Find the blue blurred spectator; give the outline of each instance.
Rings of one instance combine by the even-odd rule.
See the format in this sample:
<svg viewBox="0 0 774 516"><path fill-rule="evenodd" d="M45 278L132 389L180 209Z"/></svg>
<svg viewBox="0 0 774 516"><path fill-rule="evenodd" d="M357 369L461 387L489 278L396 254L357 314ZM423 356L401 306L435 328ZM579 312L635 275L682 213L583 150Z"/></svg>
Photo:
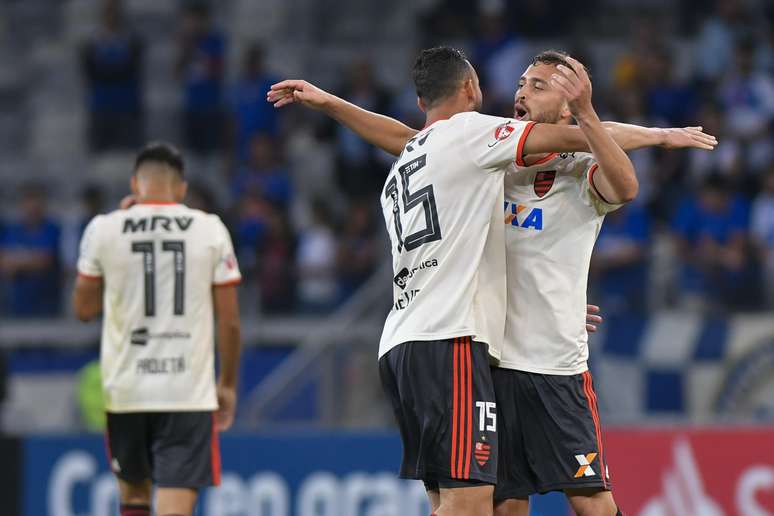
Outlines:
<svg viewBox="0 0 774 516"><path fill-rule="evenodd" d="M8 282L6 307L9 314L16 317L30 317L53 316L60 314L61 287L60 282L60 227L47 215L47 196L42 186L33 184L23 186L20 197L20 218L6 225L0 244L0 272Z"/></svg>
<svg viewBox="0 0 774 516"><path fill-rule="evenodd" d="M312 202L312 220L309 226L300 232L296 260L299 308L302 312L316 314L328 312L334 308L339 298L339 288L336 273L337 243L328 207L319 199Z"/></svg>
<svg viewBox="0 0 774 516"><path fill-rule="evenodd" d="M203 2L192 2L185 7L183 15L177 70L185 85L184 96L184 133L187 145L197 153L208 154L220 149L221 141L220 135L223 131L223 87L225 71L226 47L226 40L224 35L212 25L209 6Z"/></svg>
<svg viewBox="0 0 774 516"><path fill-rule="evenodd" d="M766 294L766 300L768 308L774 308L774 164L771 164L765 176L763 182L763 190L753 203L751 222L751 228L753 237L760 255L763 266Z"/></svg>
<svg viewBox="0 0 774 516"><path fill-rule="evenodd" d="M114 149L132 149L138 147L144 139L144 123L142 97L143 44L139 37L127 28L121 2L116 0L107 0L102 6L101 25L96 34L85 43L81 50L81 65L86 84L89 115L88 126L88 139L91 150L96 152Z"/></svg>
<svg viewBox="0 0 774 516"><path fill-rule="evenodd" d="M725 110L726 115L725 120L726 129L730 136L740 141L745 147L742 157L746 160L742 165L747 173L763 171L768 163L774 160L774 145L770 132L774 118L774 79L768 74L760 72L755 69L753 60L755 45L752 40L744 39L736 47L735 60L734 65L721 84L719 92L719 98Z"/></svg>
<svg viewBox="0 0 774 516"><path fill-rule="evenodd" d="M277 137L279 132L278 111L271 104L266 101L266 94L272 84L278 82L278 77L273 76L265 69L264 60L264 49L255 43L247 49L244 58L242 74L235 86L232 95L231 133L233 138L232 146L235 151L238 162L242 163L248 160L250 141L255 134L264 134Z"/></svg>
<svg viewBox="0 0 774 516"><path fill-rule="evenodd" d="M655 48L642 55L642 80L644 84L644 95L647 113L651 120L659 125L674 126L694 125L698 100L695 91L687 84L682 83L675 78L674 64L671 53L667 49Z"/></svg>
<svg viewBox="0 0 774 516"><path fill-rule="evenodd" d="M487 105L498 114L509 116L512 112L513 98L517 81L532 58L524 42L506 25L505 14L505 6L500 3L496 3L484 10L479 19L479 34L474 42L473 61L478 68L484 92L484 99ZM506 113L501 113L502 109L506 109Z"/></svg>
<svg viewBox="0 0 774 516"><path fill-rule="evenodd" d="M233 223L235 250L243 274L246 279L253 278L256 272L258 260L257 255L259 247L263 244L267 229L267 213L269 209L269 205L259 192L247 190L240 199L236 219Z"/></svg>
<svg viewBox="0 0 774 516"><path fill-rule="evenodd" d="M749 36L760 20L748 10L744 0L717 0L714 14L707 18L702 27L695 46L696 52L694 61L697 66L697 74L699 79L706 81L716 81L724 75L733 62L734 46L740 38Z"/></svg>
<svg viewBox="0 0 774 516"><path fill-rule="evenodd" d="M374 203L366 199L361 199L352 203L347 213L346 221L340 235L338 254L338 267L343 299L347 298L359 288L373 273L378 263L380 255L384 251L377 233L377 225L375 221L373 209Z"/></svg>
<svg viewBox="0 0 774 516"><path fill-rule="evenodd" d="M249 161L240 168L232 183L232 192L236 198L241 192L250 191L257 193L270 202L286 207L291 199L292 187L290 179L284 163L280 158L278 149L279 141L266 134L258 133L251 138L249 148Z"/></svg>
<svg viewBox="0 0 774 516"><path fill-rule="evenodd" d="M336 124L335 130L337 135L337 156L340 188L350 197L358 197L364 194L371 194L381 191L389 166L380 160L380 152L343 125ZM362 59L355 62L351 68L347 82L340 96L365 109L381 113L387 113L391 104L391 98L387 91L376 81L370 61Z"/></svg>
<svg viewBox="0 0 774 516"><path fill-rule="evenodd" d="M630 204L608 214L600 232L592 257L591 269L595 300L608 312L612 314L631 312L643 312L647 309L648 277L648 252L651 241L651 230L647 213L642 206Z"/></svg>
<svg viewBox="0 0 774 516"><path fill-rule="evenodd" d="M267 210L264 236L258 248L258 279L262 312L268 314L287 313L292 312L295 307L296 284L295 269L295 259L296 243L292 228L286 211L280 207L270 205Z"/></svg>
<svg viewBox="0 0 774 516"><path fill-rule="evenodd" d="M684 290L684 301L686 305L703 309L736 308L748 308L756 305L760 300L754 265L749 250L750 207L748 202L732 190L729 181L717 174L707 178L698 193L685 200L677 211L673 224L682 261L681 283Z"/></svg>

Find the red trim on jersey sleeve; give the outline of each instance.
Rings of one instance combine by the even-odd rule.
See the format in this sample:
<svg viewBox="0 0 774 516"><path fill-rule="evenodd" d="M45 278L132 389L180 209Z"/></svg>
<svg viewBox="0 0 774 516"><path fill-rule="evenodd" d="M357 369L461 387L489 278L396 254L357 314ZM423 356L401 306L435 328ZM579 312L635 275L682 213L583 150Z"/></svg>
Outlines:
<svg viewBox="0 0 774 516"><path fill-rule="evenodd" d="M601 200L607 204L612 205L614 203L609 202L598 190L594 183L593 178L594 174L598 168L598 164L594 163L589 170L588 175L588 179L591 186L596 196Z"/></svg>
<svg viewBox="0 0 774 516"><path fill-rule="evenodd" d="M102 281L103 277L102 276L90 275L80 272L78 272L78 277L91 281Z"/></svg>
<svg viewBox="0 0 774 516"><path fill-rule="evenodd" d="M241 277L236 279L220 283L213 283L213 287L220 287L235 286L241 284L242 279Z"/></svg>
<svg viewBox="0 0 774 516"><path fill-rule="evenodd" d="M526 166L524 161L523 150L524 145L529 134L532 129L536 124L536 122L528 122L522 133L517 146L516 155L516 164L522 167Z"/></svg>

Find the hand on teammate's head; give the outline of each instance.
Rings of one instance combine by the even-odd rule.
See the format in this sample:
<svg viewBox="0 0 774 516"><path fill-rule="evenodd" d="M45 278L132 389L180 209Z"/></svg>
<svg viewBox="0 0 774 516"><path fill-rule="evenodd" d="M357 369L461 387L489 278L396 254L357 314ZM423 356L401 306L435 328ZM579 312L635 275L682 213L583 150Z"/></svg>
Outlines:
<svg viewBox="0 0 774 516"><path fill-rule="evenodd" d="M573 58L568 56L566 59L568 67L561 64L557 66L557 73L552 74L551 79L552 86L562 93L566 100L571 113L576 117L593 109L591 101L592 93L592 87L591 82L583 64Z"/></svg>

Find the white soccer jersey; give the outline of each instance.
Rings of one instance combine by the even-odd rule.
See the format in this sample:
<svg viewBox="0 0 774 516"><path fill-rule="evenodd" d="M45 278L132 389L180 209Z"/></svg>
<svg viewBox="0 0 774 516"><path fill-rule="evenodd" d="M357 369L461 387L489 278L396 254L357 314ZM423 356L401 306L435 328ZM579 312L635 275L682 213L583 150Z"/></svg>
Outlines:
<svg viewBox="0 0 774 516"><path fill-rule="evenodd" d="M528 133L526 123L466 111L422 130L410 140L389 173L381 198L383 212L392 247L394 278L393 285L394 303L386 321L380 344L379 357L403 342L436 340L467 336L489 345L490 354L497 359L502 342L505 313L505 248L502 212L504 170L511 166Z"/></svg>
<svg viewBox="0 0 774 516"><path fill-rule="evenodd" d="M508 296L505 338L499 367L544 374L569 375L582 373L587 370L588 349L585 322L587 283L591 253L606 213L619 207L604 202L595 191L591 178L597 166L592 155L587 153L551 154L531 167L505 175L505 217L507 252L507 276Z"/></svg>
<svg viewBox="0 0 774 516"><path fill-rule="evenodd" d="M82 239L78 269L81 276L104 281L103 318L101 360L106 409L113 412L170 411L209 411L217 408L214 362L214 320L212 296L212 286L236 284L241 278L230 237L219 217L178 204L143 204L94 218L87 227Z"/></svg>

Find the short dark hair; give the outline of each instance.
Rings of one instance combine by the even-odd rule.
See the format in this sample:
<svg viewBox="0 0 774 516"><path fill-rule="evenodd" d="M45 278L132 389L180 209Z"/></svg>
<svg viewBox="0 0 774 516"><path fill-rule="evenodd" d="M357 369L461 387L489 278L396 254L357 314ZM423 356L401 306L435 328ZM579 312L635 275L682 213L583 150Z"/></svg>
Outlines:
<svg viewBox="0 0 774 516"><path fill-rule="evenodd" d="M568 68L572 69L567 60L570 56L567 52L560 50L550 49L541 52L534 56L532 61L532 65L542 64L553 65L563 65ZM584 69L587 73L591 81L591 74L587 66L583 65Z"/></svg>
<svg viewBox="0 0 774 516"><path fill-rule="evenodd" d="M154 162L164 164L169 166L178 172L182 178L184 175L184 163L181 152L174 146L165 142L152 142L147 144L144 148L139 151L135 160L134 172L136 173L139 168L143 163L150 162Z"/></svg>
<svg viewBox="0 0 774 516"><path fill-rule="evenodd" d="M414 64L412 71L412 78L415 85L417 96L422 99L428 107L432 107L439 101L451 96L465 79L469 73L469 63L464 53L460 50L450 47L442 46L421 51Z"/></svg>

